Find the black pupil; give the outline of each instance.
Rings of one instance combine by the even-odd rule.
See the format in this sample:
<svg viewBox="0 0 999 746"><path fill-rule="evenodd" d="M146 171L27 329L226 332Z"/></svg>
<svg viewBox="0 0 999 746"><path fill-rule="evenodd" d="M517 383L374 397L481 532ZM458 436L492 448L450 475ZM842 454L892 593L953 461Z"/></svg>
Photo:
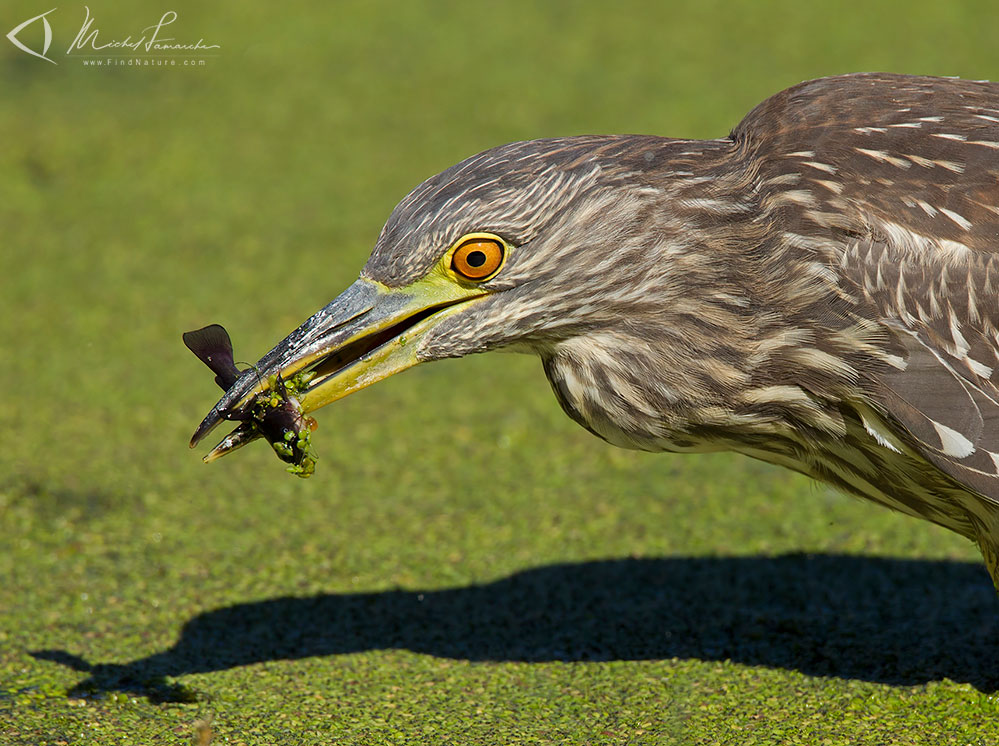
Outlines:
<svg viewBox="0 0 999 746"><path fill-rule="evenodd" d="M484 252L476 250L469 253L466 257L466 262L469 266L477 268L483 266L485 263L487 258Z"/></svg>

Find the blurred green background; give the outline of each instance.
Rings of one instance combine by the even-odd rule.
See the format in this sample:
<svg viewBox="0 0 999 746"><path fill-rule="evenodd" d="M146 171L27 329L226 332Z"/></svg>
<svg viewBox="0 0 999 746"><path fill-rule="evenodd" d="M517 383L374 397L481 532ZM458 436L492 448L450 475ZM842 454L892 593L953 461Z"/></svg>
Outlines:
<svg viewBox="0 0 999 746"><path fill-rule="evenodd" d="M761 99L800 80L851 71L878 70L994 79L999 77L999 6L991 2L821 3L769 2L409 2L89 4L102 40L137 35L171 9L178 13L169 35L221 45L202 67L87 66L65 52L85 17L84 5L61 5L51 14L53 66L0 39L0 390L0 744L320 743L995 743L999 605L974 548L954 535L842 496L798 476L735 456L659 456L614 450L562 416L536 359L495 355L423 366L319 412L317 476L298 481L259 443L208 467L186 441L217 395L211 376L180 342L181 332L218 321L228 327L241 360L257 358L355 277L391 208L416 183L473 153L505 141L582 133L648 133L701 138L722 137ZM3 33L50 7L16 0L0 8ZM18 38L39 50L43 31L38 23Z"/></svg>

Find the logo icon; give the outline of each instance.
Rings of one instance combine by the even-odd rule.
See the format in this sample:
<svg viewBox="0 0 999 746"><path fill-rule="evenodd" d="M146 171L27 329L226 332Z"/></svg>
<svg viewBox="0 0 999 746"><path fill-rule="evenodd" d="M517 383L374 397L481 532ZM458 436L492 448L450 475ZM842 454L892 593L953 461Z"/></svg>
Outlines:
<svg viewBox="0 0 999 746"><path fill-rule="evenodd" d="M53 64L59 64L46 56L52 40L52 30L46 16L50 13L57 9L55 7L47 12L27 20L17 26L7 34L7 38L17 47L23 51L31 55L47 61ZM44 31L44 44L41 53L27 47L17 38L18 34L27 27L39 20L43 23Z"/></svg>

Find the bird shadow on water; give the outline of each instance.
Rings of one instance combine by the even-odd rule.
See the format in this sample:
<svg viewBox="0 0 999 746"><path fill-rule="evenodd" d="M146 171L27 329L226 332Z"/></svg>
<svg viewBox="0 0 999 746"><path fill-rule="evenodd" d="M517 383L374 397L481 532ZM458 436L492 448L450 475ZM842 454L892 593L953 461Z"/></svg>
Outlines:
<svg viewBox="0 0 999 746"><path fill-rule="evenodd" d="M999 689L999 600L983 567L975 563L892 559L839 555L788 555L763 557L621 559L537 567L485 584L441 590L403 590L290 597L233 605L199 614L185 623L176 644L164 651L126 663L92 664L65 650L34 651L31 655L91 673L73 690L75 695L117 691L137 692L157 701L189 700L197 695L167 677L222 670L263 661L323 656L378 649L400 648L441 657L477 661L588 661L681 659L722 660L895 685L912 685L947 678L990 692Z"/></svg>

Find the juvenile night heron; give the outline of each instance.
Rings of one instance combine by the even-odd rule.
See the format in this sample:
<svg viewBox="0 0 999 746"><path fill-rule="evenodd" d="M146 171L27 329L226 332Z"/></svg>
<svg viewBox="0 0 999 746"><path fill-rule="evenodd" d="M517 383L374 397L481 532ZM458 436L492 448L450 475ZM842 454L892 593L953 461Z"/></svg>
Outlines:
<svg viewBox="0 0 999 746"><path fill-rule="evenodd" d="M282 341L228 391L197 429L192 445L222 420L238 418L271 375L317 374L299 399L308 412L420 362L509 347L538 354L564 412L584 427L615 445L654 451L687 452L731 450L793 469L893 509L934 522L977 542L999 586L999 152L999 84L883 74L858 74L805 82L759 104L727 137L703 142L650 136L581 136L512 143L473 156L422 183L393 210L358 281ZM230 450L224 441L210 456Z"/></svg>

